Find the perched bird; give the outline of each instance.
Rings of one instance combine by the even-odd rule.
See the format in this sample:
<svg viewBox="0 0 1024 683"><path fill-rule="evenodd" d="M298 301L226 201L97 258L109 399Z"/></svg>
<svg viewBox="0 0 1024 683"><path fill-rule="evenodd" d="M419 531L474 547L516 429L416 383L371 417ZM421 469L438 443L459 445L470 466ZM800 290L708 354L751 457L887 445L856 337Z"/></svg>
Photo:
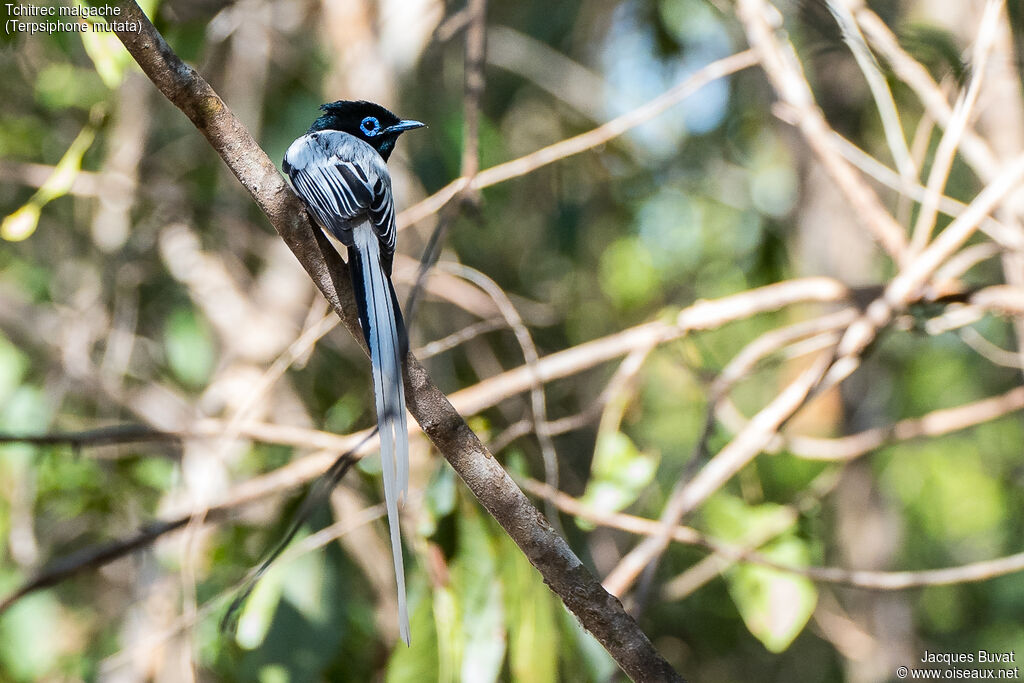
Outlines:
<svg viewBox="0 0 1024 683"><path fill-rule="evenodd" d="M390 278L396 241L396 222L391 180L386 163L401 133L426 125L418 121L402 120L378 104L362 101L337 101L320 106L323 112L306 133L289 146L282 165L297 193L319 226L347 247L348 259L363 334L370 351L386 504L397 584L400 634L408 646L410 638L398 513L398 495L408 496L408 443L405 400L402 377L402 361L407 349L407 337L399 304Z"/></svg>

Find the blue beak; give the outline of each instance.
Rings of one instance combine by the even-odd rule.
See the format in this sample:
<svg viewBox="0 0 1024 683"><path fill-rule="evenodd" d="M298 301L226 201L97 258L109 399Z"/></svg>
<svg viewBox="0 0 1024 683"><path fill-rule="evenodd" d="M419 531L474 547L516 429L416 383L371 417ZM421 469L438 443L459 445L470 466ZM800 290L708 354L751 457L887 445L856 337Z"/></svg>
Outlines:
<svg viewBox="0 0 1024 683"><path fill-rule="evenodd" d="M397 124L390 126L381 132L385 134L399 134L406 131L427 126L424 123L413 120L401 120Z"/></svg>

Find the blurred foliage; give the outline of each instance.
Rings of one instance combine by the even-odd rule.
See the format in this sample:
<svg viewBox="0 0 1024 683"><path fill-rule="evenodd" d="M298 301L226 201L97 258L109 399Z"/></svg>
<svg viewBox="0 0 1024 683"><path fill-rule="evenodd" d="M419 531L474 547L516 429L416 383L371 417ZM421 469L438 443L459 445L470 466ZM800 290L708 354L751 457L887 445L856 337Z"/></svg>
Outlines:
<svg viewBox="0 0 1024 683"><path fill-rule="evenodd" d="M0 51L0 171L0 431L26 434L135 421L172 429L198 417L225 417L261 391L257 380L286 346L261 355L260 335L293 338L324 311L263 217L182 114L157 94L110 35L7 35ZM29 596L0 616L0 682L106 680L180 680L181 653L192 650L200 681L608 681L616 669L440 458L416 458L406 535L413 646L405 649L389 631L392 585L383 522L272 567L247 602L235 636L216 629L231 590L282 534L297 504L293 494L267 497L183 545L174 539ZM771 113L772 93L757 69L712 83L693 98L606 145L484 190L480 206L461 212L450 228L444 253L496 280L520 307L542 355L662 317L688 304L801 275L836 273L825 255L840 247L800 223L814 203L806 144ZM392 165L402 207L437 190L461 173L463 34L443 35L437 22L460 8L436 2L341 3L370 17L344 26L325 4L276 1L166 0L145 7L172 46L225 96L275 160L308 127L321 100L372 97L431 126L402 140ZM1019 552L1024 530L1019 414L940 438L887 445L853 466L871 482L862 509L845 497L857 488L843 465L808 462L782 450L745 469L687 522L721 541L758 544L763 555L782 564L910 569L949 566ZM852 618L879 648L896 643L907 653L1024 650L1024 594L1019 577L869 596L756 564L732 564L681 600L657 599L657 591L705 557L707 551L673 545L662 561L640 623L671 663L694 681L867 681L826 620ZM726 4L696 0L489 3L488 24L511 30L522 60L518 68L488 64L480 127L481 168L516 158L633 109L708 63L746 47L742 30ZM308 448L246 442L239 452L205 439L183 449L151 443L100 449L0 444L0 589L11 591L40 567L96 543L121 538L207 488L216 492L309 454ZM701 433L710 381L745 344L765 332L821 312L801 309L762 315L660 346L593 423L555 438L562 490L602 510L658 518ZM949 334L886 332L828 409L814 413L816 435L848 433L1004 392L1020 382L1019 372L995 365ZM345 432L373 424L366 359L340 328L296 360L255 410L264 422ZM829 123L879 159L889 160L874 106L823 2L784 3L788 27ZM967 78L962 38L919 19L917 1L871 3L937 80ZM523 361L512 334L500 329L427 361L438 386L452 392ZM635 536L562 517L572 549L600 576L637 542ZM587 410L615 372L611 363L544 387L551 420ZM411 325L414 346L454 333L477 319L451 302L429 297ZM749 416L794 376L794 363L774 358L738 385L731 397ZM511 399L471 419L479 434L493 437L529 413L528 400ZM544 477L540 449L528 435L496 454L517 476ZM381 499L378 462L372 457L348 474L343 494L369 505ZM908 132L919 124L921 104L888 73ZM1008 321L988 317L974 327L1004 349L1016 344ZM970 200L980 184L958 161L946 194ZM418 259L433 223L403 232L398 250ZM193 593L200 612L184 638L166 634ZM892 268L876 255L857 260L850 266L869 284ZM1000 282L998 266L986 261L966 274L969 286ZM300 539L344 516L325 504ZM170 224L185 225L195 245L171 241ZM733 435L718 425L708 445L716 453ZM537 43L567 58L570 67L533 52ZM127 216L129 228L120 238L111 216ZM1019 38L1020 5L1009 2Z"/></svg>

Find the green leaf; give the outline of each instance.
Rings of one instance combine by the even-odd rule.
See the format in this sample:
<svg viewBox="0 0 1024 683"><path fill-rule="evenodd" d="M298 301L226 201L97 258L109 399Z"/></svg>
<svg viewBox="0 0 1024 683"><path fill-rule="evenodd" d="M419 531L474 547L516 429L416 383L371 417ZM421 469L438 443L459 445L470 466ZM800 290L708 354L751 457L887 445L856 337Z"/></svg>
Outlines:
<svg viewBox="0 0 1024 683"><path fill-rule="evenodd" d="M385 683L418 683L425 680L433 680L440 667L438 651L438 641L436 627L436 614L435 601L422 599L417 602L411 601L413 607L410 617L410 627L412 635L411 647L406 647L402 642L395 646L388 662Z"/></svg>
<svg viewBox="0 0 1024 683"><path fill-rule="evenodd" d="M310 622L321 624L326 623L328 619L325 587L326 553L313 551L304 553L283 564L281 568L286 579L282 595ZM295 542L302 539L297 537Z"/></svg>
<svg viewBox="0 0 1024 683"><path fill-rule="evenodd" d="M814 610L817 598L816 586L805 577L759 565L743 563L728 571L726 577L730 593L748 629L770 652L777 653L785 651L803 629ZM787 536L762 549L761 553L773 561L790 565L807 566L808 554L806 543L793 536Z"/></svg>
<svg viewBox="0 0 1024 683"><path fill-rule="evenodd" d="M437 517L445 517L455 509L457 498L457 490L456 476L453 469L442 462L442 466L438 470L429 487L426 494L426 503Z"/></svg>
<svg viewBox="0 0 1024 683"><path fill-rule="evenodd" d="M602 512L618 511L633 503L642 490L650 483L656 471L658 460L656 455L640 451L629 437L619 431L601 432L596 443L590 478L581 500L586 505ZM585 529L588 524L578 522Z"/></svg>
<svg viewBox="0 0 1024 683"><path fill-rule="evenodd" d="M286 599L308 620L315 623L327 622L325 580L325 554L321 552L307 552L285 561L279 561L271 566L258 583L246 602L239 617L236 640L243 649L255 649L263 643L269 631L281 600ZM300 533L293 542L292 546L308 534Z"/></svg>
<svg viewBox="0 0 1024 683"><path fill-rule="evenodd" d="M264 641L270 628L283 592L285 575L282 567L273 564L256 585L246 601L239 616L235 639L241 648L251 650L258 648Z"/></svg>
<svg viewBox="0 0 1024 683"><path fill-rule="evenodd" d="M751 563L740 563L727 570L724 575L731 596L747 628L769 651L777 653L786 650L807 623L816 605L817 592L813 582L802 576ZM743 546L756 547L767 541L759 550L762 555L778 563L800 567L807 566L810 554L806 543L795 535L797 517L790 507L774 504L748 505L738 498L721 494L711 498L704 508L704 520L711 536Z"/></svg>
<svg viewBox="0 0 1024 683"><path fill-rule="evenodd" d="M457 683L456 673L459 668L459 660L462 643L461 634L458 624L458 606L454 592L450 586L438 586L433 593L433 610L436 640L438 683Z"/></svg>
<svg viewBox="0 0 1024 683"><path fill-rule="evenodd" d="M141 458L129 466L135 480L143 485L147 486L159 491L168 491L175 481L177 470L175 464L165 459L147 458Z"/></svg>
<svg viewBox="0 0 1024 683"><path fill-rule="evenodd" d="M6 681L36 681L45 679L57 663L60 652L59 639L52 636L60 631L60 609L57 601L50 591L28 595L18 601L0 617L0 669L11 678L2 677Z"/></svg>
<svg viewBox="0 0 1024 683"><path fill-rule="evenodd" d="M190 309L181 308L175 311L168 318L165 330L164 338L168 364L177 378L185 384L195 387L203 386L209 377L214 365L215 353L212 333L205 321Z"/></svg>
<svg viewBox="0 0 1024 683"><path fill-rule="evenodd" d="M6 241L20 241L26 239L36 230L41 213L40 205L32 200L4 218L0 226L0 234Z"/></svg>
<svg viewBox="0 0 1024 683"><path fill-rule="evenodd" d="M506 618L508 633L510 679L524 683L555 683L558 679L559 646L560 642L556 619L559 611L563 611L537 572L510 538L502 534L498 542L499 571L504 589Z"/></svg>
<svg viewBox="0 0 1024 683"><path fill-rule="evenodd" d="M567 610L561 609L560 614L563 629L569 633L571 637L570 642L574 642L585 672L585 676L575 672L572 678L595 681L611 681L618 670L617 665L608 653L592 634L585 630L574 615Z"/></svg>
<svg viewBox="0 0 1024 683"><path fill-rule="evenodd" d="M0 225L0 237L9 241L21 241L32 235L37 227L42 208L52 200L65 195L70 189L81 168L82 157L92 144L95 137L96 126L100 117L100 107L93 111L90 123L83 128L58 163L49 177L24 205L3 219Z"/></svg>
<svg viewBox="0 0 1024 683"><path fill-rule="evenodd" d="M389 665L387 678L388 682L432 680L446 682L471 681L485 683L498 680L503 668L507 644L505 607L495 538L500 537L484 517L476 505L456 497L459 510L457 536L458 550L450 563L447 583L434 587L426 614L433 617L433 624L424 624L416 614L411 621L413 643L410 648L397 647ZM420 631L429 631L426 639Z"/></svg>
<svg viewBox="0 0 1024 683"><path fill-rule="evenodd" d="M618 308L623 309L644 305L656 296L659 286L659 280L652 255L641 241L634 237L619 239L607 248L602 255L600 265L600 287Z"/></svg>
<svg viewBox="0 0 1024 683"><path fill-rule="evenodd" d="M5 430L31 434L42 432L49 424L51 417L51 411L50 404L42 390L37 387L29 385L22 385L16 389L5 403L0 408L0 425Z"/></svg>
<svg viewBox="0 0 1024 683"><path fill-rule="evenodd" d="M105 85L112 90L118 88L123 81L126 67L131 63L130 58L115 34L91 31L85 31L80 33L84 49L94 64L97 73Z"/></svg>
<svg viewBox="0 0 1024 683"><path fill-rule="evenodd" d="M497 680L502 668L507 640L504 624L504 610L501 584L498 578L498 565L491 532L485 520L474 503L464 505L467 510L459 518L459 552L452 565L451 584L455 591L461 620L461 659L459 680L484 683Z"/></svg>
<svg viewBox="0 0 1024 683"><path fill-rule="evenodd" d="M703 507L702 515L708 532L716 538L736 544L746 544L759 539L763 541L795 528L796 520L794 512L787 506L769 503L750 505L736 497L723 494L719 494L711 497Z"/></svg>
<svg viewBox="0 0 1024 683"><path fill-rule="evenodd" d="M258 681L261 683L291 683L291 678L288 669L284 665L272 664L260 668Z"/></svg>
<svg viewBox="0 0 1024 683"><path fill-rule="evenodd" d="M946 542L970 542L984 548L983 552L995 552L1003 541L1009 504L1002 483L994 474L975 438L955 436L912 446L888 463L882 473L882 485L895 499L903 501L929 534Z"/></svg>
<svg viewBox="0 0 1024 683"><path fill-rule="evenodd" d="M118 88L123 81L125 71L134 61L123 46L116 34L100 31L87 30L80 33L84 49L92 61L98 74L106 86L112 90ZM77 0L75 4L79 6L87 6L87 3ZM96 22L106 22L101 17Z"/></svg>
<svg viewBox="0 0 1024 683"><path fill-rule="evenodd" d="M99 76L94 70L64 62L56 62L47 65L40 71L35 84L35 95L40 104L51 110L62 110L69 109L88 110L100 105L106 100L108 93Z"/></svg>
<svg viewBox="0 0 1024 683"><path fill-rule="evenodd" d="M417 533L424 537L432 537L437 533L439 520L447 516L455 509L457 498L456 476L453 470L443 462L436 470L427 487L424 498L424 503L417 527Z"/></svg>
<svg viewBox="0 0 1024 683"><path fill-rule="evenodd" d="M27 361L24 355L4 335L0 333L0 404L4 403L13 392L21 385L27 366Z"/></svg>

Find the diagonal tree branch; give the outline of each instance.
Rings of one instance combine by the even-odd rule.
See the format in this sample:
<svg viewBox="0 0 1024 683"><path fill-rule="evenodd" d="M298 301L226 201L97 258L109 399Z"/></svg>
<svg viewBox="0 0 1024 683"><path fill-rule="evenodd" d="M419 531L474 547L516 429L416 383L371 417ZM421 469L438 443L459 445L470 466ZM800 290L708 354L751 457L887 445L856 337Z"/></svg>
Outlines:
<svg viewBox="0 0 1024 683"><path fill-rule="evenodd" d="M488 511L496 519L542 575L547 584L607 650L626 674L637 681L682 681L614 596L609 595L495 460L411 354L407 358L406 384L409 410L432 441ZM310 224L303 209L269 158L205 80L173 52L135 2L119 2L125 22L137 22L140 32L117 31L118 37L160 91L189 117L260 207L355 338L361 338L346 266L322 233Z"/></svg>

